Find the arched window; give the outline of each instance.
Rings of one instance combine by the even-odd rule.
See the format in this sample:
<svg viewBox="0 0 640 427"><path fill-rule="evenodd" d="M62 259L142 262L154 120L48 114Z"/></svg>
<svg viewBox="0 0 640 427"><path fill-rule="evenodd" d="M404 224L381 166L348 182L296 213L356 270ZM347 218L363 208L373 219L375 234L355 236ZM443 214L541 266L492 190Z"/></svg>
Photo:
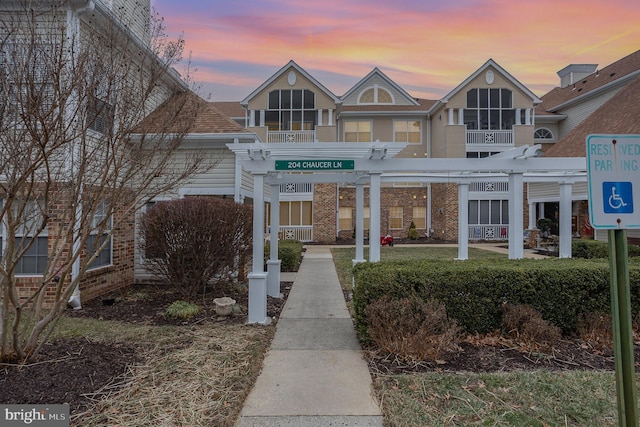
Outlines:
<svg viewBox="0 0 640 427"><path fill-rule="evenodd" d="M385 89L376 85L373 86L366 89L361 93L358 99L358 104L394 104L394 99L391 93Z"/></svg>
<svg viewBox="0 0 640 427"><path fill-rule="evenodd" d="M534 135L534 139L539 140L553 140L554 138L553 134L549 129L545 128L539 128L535 130Z"/></svg>

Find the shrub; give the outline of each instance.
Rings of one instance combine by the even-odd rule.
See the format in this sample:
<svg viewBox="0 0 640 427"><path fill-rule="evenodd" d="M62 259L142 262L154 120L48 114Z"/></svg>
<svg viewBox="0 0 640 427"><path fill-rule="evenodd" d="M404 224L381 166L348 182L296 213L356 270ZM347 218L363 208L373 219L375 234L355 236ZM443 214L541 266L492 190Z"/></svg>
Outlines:
<svg viewBox="0 0 640 427"><path fill-rule="evenodd" d="M166 308L165 313L165 317L173 318L186 319L193 317L199 314L201 310L198 305L181 300L179 300L174 302Z"/></svg>
<svg viewBox="0 0 640 427"><path fill-rule="evenodd" d="M434 362L443 358L444 352L455 350L459 335L459 329L454 321L447 317L445 306L440 302L433 300L425 302L416 296L396 300L392 300L387 295L368 305L366 312L370 338L378 347L409 362L418 361Z"/></svg>
<svg viewBox="0 0 640 427"><path fill-rule="evenodd" d="M412 221L409 228L408 233L408 238L411 240L417 240L419 236L414 222Z"/></svg>
<svg viewBox="0 0 640 427"><path fill-rule="evenodd" d="M302 257L303 243L297 240L278 240L278 257L281 261L281 271L288 272L294 272L298 270ZM270 245L265 245L265 259L269 259L270 253Z"/></svg>
<svg viewBox="0 0 640 427"><path fill-rule="evenodd" d="M575 239L572 243L572 256L576 258L584 258L588 259L593 258L608 258L608 242L584 239ZM628 257L636 257L640 256L640 246L629 244L628 247Z"/></svg>
<svg viewBox="0 0 640 427"><path fill-rule="evenodd" d="M504 304L503 311L502 326L505 334L525 344L528 348L540 349L548 352L556 345L561 336L561 332L558 327L543 319L541 314L536 310L530 306L525 304L514 305L510 304Z"/></svg>
<svg viewBox="0 0 640 427"><path fill-rule="evenodd" d="M585 313L580 316L578 328L578 333L581 339L595 349L602 352L606 351L611 352L613 348L613 340L612 319L610 313L596 312L591 313Z"/></svg>
<svg viewBox="0 0 640 427"><path fill-rule="evenodd" d="M141 247L145 254L146 267L163 278L166 283L177 287L184 295L193 296L197 291L215 278L221 277L242 267L250 253L252 246L252 207L248 205L240 205L231 201L213 198L199 198L195 197L157 203L142 216L141 227L143 238Z"/></svg>

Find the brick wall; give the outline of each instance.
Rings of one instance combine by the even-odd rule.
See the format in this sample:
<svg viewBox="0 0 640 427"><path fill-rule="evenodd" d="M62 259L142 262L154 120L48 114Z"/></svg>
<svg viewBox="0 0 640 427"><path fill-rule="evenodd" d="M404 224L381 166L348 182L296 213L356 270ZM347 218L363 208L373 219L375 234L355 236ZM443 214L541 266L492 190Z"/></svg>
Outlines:
<svg viewBox="0 0 640 427"><path fill-rule="evenodd" d="M81 300L85 301L131 285L134 281L134 250L135 246L134 215L130 214L125 215L121 209L114 213L114 225L112 239L112 265L98 268L87 272L80 283ZM48 225L48 247L51 260L55 251L62 254L61 259L68 259L71 249L71 241L69 237L66 242L56 241L56 237L66 239L68 234L64 232L70 225L63 217L66 208L69 204L69 194L64 189L54 188L49 199L48 211L50 218ZM22 300L33 294L42 283L42 276L16 276L18 294ZM50 283L45 292L44 306L49 307L55 302L56 288L55 283ZM63 289L70 284L70 279L63 284ZM57 264L62 267L67 261L62 261ZM81 259L84 259L85 254L81 252Z"/></svg>
<svg viewBox="0 0 640 427"><path fill-rule="evenodd" d="M433 237L439 239L457 242L458 238L458 188L456 184L450 183L434 183L432 186L432 219Z"/></svg>
<svg viewBox="0 0 640 427"><path fill-rule="evenodd" d="M427 191L426 187L382 187L380 197L381 202L380 223L380 235L383 236L389 234L396 238L407 238L410 225L413 220L413 206L427 207ZM352 207L352 227L355 227L356 219L356 189L352 187L343 187L339 189L339 207ZM403 207L403 219L402 229L397 229L391 230L389 227L389 207ZM353 228L350 230L339 230L339 238L350 238L353 234ZM364 205L369 207L369 188L364 188ZM419 236L424 236L426 229L422 228L417 230Z"/></svg>
<svg viewBox="0 0 640 427"><path fill-rule="evenodd" d="M336 234L336 214L337 184L314 184L313 215L313 220L314 228L313 233L314 241L321 243L328 243L335 242Z"/></svg>

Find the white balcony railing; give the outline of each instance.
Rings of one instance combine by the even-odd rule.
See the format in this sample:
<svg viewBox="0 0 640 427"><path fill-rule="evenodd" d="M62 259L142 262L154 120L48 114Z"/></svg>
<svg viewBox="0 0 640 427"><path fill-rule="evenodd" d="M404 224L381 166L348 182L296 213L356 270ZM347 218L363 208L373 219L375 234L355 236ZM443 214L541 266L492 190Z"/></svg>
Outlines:
<svg viewBox="0 0 640 427"><path fill-rule="evenodd" d="M297 143L316 142L316 133L313 129L309 131L267 131L267 143Z"/></svg>
<svg viewBox="0 0 640 427"><path fill-rule="evenodd" d="M280 240L298 240L302 242L313 242L313 226L289 226L281 226L278 235Z"/></svg>
<svg viewBox="0 0 640 427"><path fill-rule="evenodd" d="M509 228L508 224L485 225L477 224L475 225L469 225L469 240L508 240Z"/></svg>
<svg viewBox="0 0 640 427"><path fill-rule="evenodd" d="M280 193L285 194L291 194L312 193L313 191L313 183L286 183L280 185Z"/></svg>
<svg viewBox="0 0 640 427"><path fill-rule="evenodd" d="M513 145L514 143L513 130L466 130L466 144L471 146L486 145Z"/></svg>
<svg viewBox="0 0 640 427"><path fill-rule="evenodd" d="M470 184L469 191L474 192L508 192L508 182L472 182Z"/></svg>

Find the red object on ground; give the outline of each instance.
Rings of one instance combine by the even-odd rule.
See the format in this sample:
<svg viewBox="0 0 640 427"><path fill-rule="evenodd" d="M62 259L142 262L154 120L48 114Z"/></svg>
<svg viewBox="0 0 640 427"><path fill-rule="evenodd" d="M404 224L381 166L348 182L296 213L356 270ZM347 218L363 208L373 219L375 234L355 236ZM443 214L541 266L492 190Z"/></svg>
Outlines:
<svg viewBox="0 0 640 427"><path fill-rule="evenodd" d="M387 236L382 236L380 240L380 244L383 246L393 246L393 237L390 235L385 235Z"/></svg>

